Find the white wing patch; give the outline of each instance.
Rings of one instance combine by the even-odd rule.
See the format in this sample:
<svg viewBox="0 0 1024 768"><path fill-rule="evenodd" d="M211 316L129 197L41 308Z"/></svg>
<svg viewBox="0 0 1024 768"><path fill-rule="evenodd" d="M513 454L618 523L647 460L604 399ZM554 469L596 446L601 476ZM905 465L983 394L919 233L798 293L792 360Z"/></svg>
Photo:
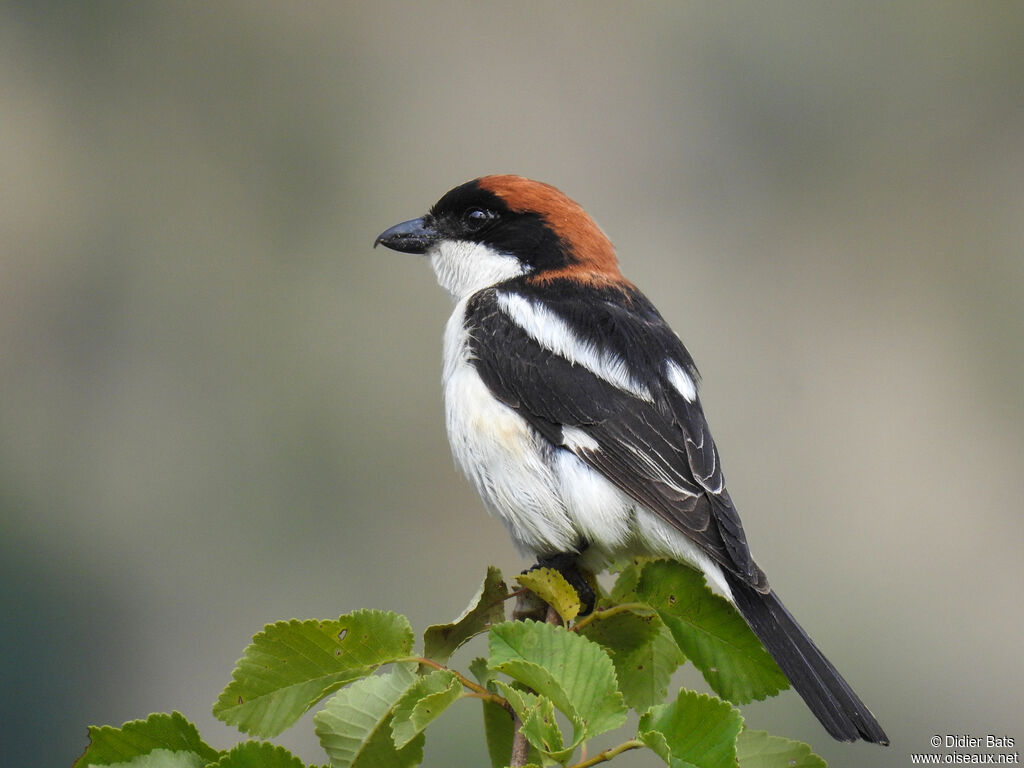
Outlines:
<svg viewBox="0 0 1024 768"><path fill-rule="evenodd" d="M498 306L534 340L548 350L564 358L573 364L582 366L596 376L624 391L648 402L652 402L653 398L647 387L635 380L624 361L615 354L602 350L577 336L564 320L542 305L517 294L498 291L497 296Z"/></svg>
<svg viewBox="0 0 1024 768"><path fill-rule="evenodd" d="M674 360L667 360L665 364L667 377L669 382L687 402L692 403L696 400L696 386L692 377L680 366Z"/></svg>

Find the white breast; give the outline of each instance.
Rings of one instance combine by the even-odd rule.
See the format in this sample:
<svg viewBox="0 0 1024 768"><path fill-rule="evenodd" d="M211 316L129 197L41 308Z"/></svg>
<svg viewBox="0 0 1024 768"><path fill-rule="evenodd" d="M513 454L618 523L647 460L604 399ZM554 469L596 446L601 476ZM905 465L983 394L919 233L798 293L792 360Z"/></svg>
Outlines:
<svg viewBox="0 0 1024 768"><path fill-rule="evenodd" d="M551 455L554 448L514 411L495 399L469 360L468 338L463 324L467 298L458 303L447 325L444 340L444 392L448 435L455 461L475 486L490 510L502 520L521 550L534 553L576 552L580 538L561 500L558 480L551 467Z"/></svg>

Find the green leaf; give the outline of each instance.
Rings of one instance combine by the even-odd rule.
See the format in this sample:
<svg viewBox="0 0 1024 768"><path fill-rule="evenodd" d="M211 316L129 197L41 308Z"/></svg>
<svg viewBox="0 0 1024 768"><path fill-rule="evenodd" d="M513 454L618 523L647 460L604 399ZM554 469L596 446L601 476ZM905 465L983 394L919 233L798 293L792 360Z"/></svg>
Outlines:
<svg viewBox="0 0 1024 768"><path fill-rule="evenodd" d="M219 760L207 768L305 768L305 764L297 757L284 748L267 742L249 741L237 745Z"/></svg>
<svg viewBox="0 0 1024 768"><path fill-rule="evenodd" d="M594 615L594 619L580 628L580 634L600 644L611 656L620 688L628 706L642 713L652 706L665 701L671 676L685 658L669 631L652 609L648 612L627 612L611 613L605 618L600 610Z"/></svg>
<svg viewBox="0 0 1024 768"><path fill-rule="evenodd" d="M485 733L489 755L493 768L503 768L509 764L514 733L512 716L507 709L493 702L482 701ZM486 659L478 657L470 663L469 668L481 686L494 693L498 693L501 682L495 679L497 672L489 668ZM539 762L541 758L532 744L529 755L531 762Z"/></svg>
<svg viewBox="0 0 1024 768"><path fill-rule="evenodd" d="M476 657L469 665L469 669L480 685L493 692L495 691L492 683L495 673L488 665L488 660L481 657Z"/></svg>
<svg viewBox="0 0 1024 768"><path fill-rule="evenodd" d="M672 674L686 660L669 631L659 620L660 630L651 641L631 652L613 654L613 661L621 690L627 704L636 711L641 713L665 700Z"/></svg>
<svg viewBox="0 0 1024 768"><path fill-rule="evenodd" d="M362 679L341 690L326 703L323 709L314 715L314 729L334 768L401 768L417 765L422 761L424 738L421 733L401 749L397 749L391 734L391 717L396 705L406 691L419 680L415 672L417 664L398 664L391 672Z"/></svg>
<svg viewBox="0 0 1024 768"><path fill-rule="evenodd" d="M380 665L406 657L412 649L413 635L407 618L394 613L365 610L342 616L336 621L288 621L269 625L255 637L234 670L232 682L223 691L213 709L214 716L246 733L273 737L292 724L306 711L324 697L347 683L370 674Z"/></svg>
<svg viewBox="0 0 1024 768"><path fill-rule="evenodd" d="M413 685L409 687L395 706L391 728L396 747L401 748L407 744L462 695L462 685L457 676L448 670L436 670L418 679Z"/></svg>
<svg viewBox="0 0 1024 768"><path fill-rule="evenodd" d="M492 768L504 768L509 765L513 745L514 729L513 719L507 709L491 701L483 701L484 724L488 750ZM527 706L523 697L528 693L501 681L495 681L490 687L496 691L503 690L508 698L510 694L525 712ZM536 747L529 742L528 759L530 763L540 763L542 759Z"/></svg>
<svg viewBox="0 0 1024 768"><path fill-rule="evenodd" d="M80 758L74 763L74 768L83 768L90 765L112 765L130 760L158 749L197 754L206 762L212 762L222 754L203 742L195 726L178 712L152 714L147 719L127 722L120 727L106 726L89 728L89 746Z"/></svg>
<svg viewBox="0 0 1024 768"><path fill-rule="evenodd" d="M623 603L637 601L636 587L645 566L656 560L646 557L639 557L624 561L620 561L612 565L608 570L617 571L619 575L611 591L610 597L613 603Z"/></svg>
<svg viewBox="0 0 1024 768"><path fill-rule="evenodd" d="M597 643L613 654L633 652L650 643L661 629L662 623L654 610L638 611L596 611L591 620L579 629L580 634Z"/></svg>
<svg viewBox="0 0 1024 768"><path fill-rule="evenodd" d="M575 750L575 745L566 746L555 716L555 708L553 702L545 697L537 696L532 707L520 713L521 731L531 745L535 747L544 755L559 763L565 763ZM573 719L574 732L579 732L578 723Z"/></svg>
<svg viewBox="0 0 1024 768"><path fill-rule="evenodd" d="M812 752L807 744L772 735L764 731L755 731L743 730L737 739L736 752L740 768L827 768L826 763L822 758Z"/></svg>
<svg viewBox="0 0 1024 768"><path fill-rule="evenodd" d="M520 730L532 748L540 755L559 763L565 763L582 740L582 725L577 715L568 716L574 732L574 742L567 746L555 717L555 705L550 699L507 683L497 681L496 685L512 707L520 721Z"/></svg>
<svg viewBox="0 0 1024 768"><path fill-rule="evenodd" d="M207 764L206 760L200 755L194 752L184 751L173 751L161 748L133 758L128 761L108 764L107 768L204 768Z"/></svg>
<svg viewBox="0 0 1024 768"><path fill-rule="evenodd" d="M494 702L482 700L484 729L488 753L492 768L504 768L510 763L513 738L513 721L508 711Z"/></svg>
<svg viewBox="0 0 1024 768"><path fill-rule="evenodd" d="M702 673L711 688L722 697L737 703L743 703L773 695L789 686L787 679L730 602L715 594L707 587L702 574L683 564L663 560L645 564L635 589L636 597L655 609L681 649Z"/></svg>
<svg viewBox="0 0 1024 768"><path fill-rule="evenodd" d="M429 626L424 633L424 657L445 665L457 648L476 635L486 631L492 625L505 620L505 609L504 602L508 595L508 589L498 568L490 566L479 591L464 612L451 623Z"/></svg>
<svg viewBox="0 0 1024 768"><path fill-rule="evenodd" d="M529 711L521 722L521 731L529 743L543 755L556 762L564 764L572 755L575 750L575 746L564 747L563 738L555 717L555 709L551 700L544 697L540 697L536 706Z"/></svg>
<svg viewBox="0 0 1024 768"><path fill-rule="evenodd" d="M637 736L673 768L736 768L736 740L744 722L739 711L720 699L682 689L674 702L656 706L640 719Z"/></svg>
<svg viewBox="0 0 1024 768"><path fill-rule="evenodd" d="M557 611L563 622L569 622L578 615L582 607L578 593L558 570L546 567L532 569L520 574L517 578L518 583L528 589Z"/></svg>
<svg viewBox="0 0 1024 768"><path fill-rule="evenodd" d="M627 711L621 694L617 688L614 668L608 655L596 644L559 626L531 621L516 621L496 625L490 632L490 666L548 698L579 728L573 744L622 725Z"/></svg>

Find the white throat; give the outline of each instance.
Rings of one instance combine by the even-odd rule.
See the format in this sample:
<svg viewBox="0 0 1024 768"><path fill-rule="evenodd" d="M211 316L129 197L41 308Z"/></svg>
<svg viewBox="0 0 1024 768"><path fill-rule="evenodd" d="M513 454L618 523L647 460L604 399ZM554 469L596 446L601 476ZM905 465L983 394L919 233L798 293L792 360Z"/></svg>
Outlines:
<svg viewBox="0 0 1024 768"><path fill-rule="evenodd" d="M443 240L429 254L432 265L440 285L450 293L454 300L458 301L489 287L524 274L529 270L517 258L497 251L483 244L459 240Z"/></svg>

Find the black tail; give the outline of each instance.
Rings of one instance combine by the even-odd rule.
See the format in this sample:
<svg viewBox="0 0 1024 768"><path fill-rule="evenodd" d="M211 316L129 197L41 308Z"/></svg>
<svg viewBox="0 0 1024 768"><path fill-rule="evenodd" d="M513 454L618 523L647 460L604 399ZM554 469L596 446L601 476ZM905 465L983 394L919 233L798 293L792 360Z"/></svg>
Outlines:
<svg viewBox="0 0 1024 768"><path fill-rule="evenodd" d="M737 607L753 631L829 734L839 741L855 741L859 739L885 745L889 743L888 738L876 719L834 667L825 657L784 606L774 593L762 594L726 572L726 577Z"/></svg>

